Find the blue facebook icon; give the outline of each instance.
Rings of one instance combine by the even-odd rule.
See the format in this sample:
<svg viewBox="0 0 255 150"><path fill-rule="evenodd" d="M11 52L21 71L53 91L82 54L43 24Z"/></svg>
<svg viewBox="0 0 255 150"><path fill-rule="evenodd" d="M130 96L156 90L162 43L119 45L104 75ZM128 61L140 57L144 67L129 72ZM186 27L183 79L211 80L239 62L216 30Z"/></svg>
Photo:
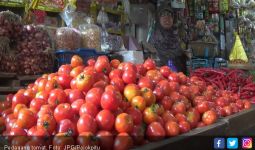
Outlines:
<svg viewBox="0 0 255 150"><path fill-rule="evenodd" d="M214 138L214 149L224 149L225 147L225 139L223 138Z"/></svg>

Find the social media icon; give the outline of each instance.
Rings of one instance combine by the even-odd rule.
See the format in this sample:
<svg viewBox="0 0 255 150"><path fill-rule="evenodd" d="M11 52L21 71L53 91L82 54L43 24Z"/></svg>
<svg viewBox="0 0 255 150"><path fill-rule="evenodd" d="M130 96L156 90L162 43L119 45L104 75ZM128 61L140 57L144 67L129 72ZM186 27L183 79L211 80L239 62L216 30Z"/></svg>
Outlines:
<svg viewBox="0 0 255 150"><path fill-rule="evenodd" d="M225 149L225 139L223 138L214 138L214 149Z"/></svg>
<svg viewBox="0 0 255 150"><path fill-rule="evenodd" d="M238 138L227 138L227 148L230 149L238 149Z"/></svg>
<svg viewBox="0 0 255 150"><path fill-rule="evenodd" d="M242 148L245 149L251 149L252 147L252 138L242 138Z"/></svg>

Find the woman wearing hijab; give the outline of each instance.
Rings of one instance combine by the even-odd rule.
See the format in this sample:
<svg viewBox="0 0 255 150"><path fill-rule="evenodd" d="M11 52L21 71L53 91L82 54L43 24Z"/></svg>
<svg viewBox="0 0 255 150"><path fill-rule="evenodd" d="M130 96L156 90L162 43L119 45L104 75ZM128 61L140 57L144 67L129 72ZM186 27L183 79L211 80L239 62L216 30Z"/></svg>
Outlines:
<svg viewBox="0 0 255 150"><path fill-rule="evenodd" d="M185 54L181 48L180 47L180 42L178 37L178 33L176 31L173 26L174 22L174 18L173 13L170 7L168 6L164 6L160 8L159 8L156 26L155 30L152 34L151 38L149 39L149 43L157 50L157 54L160 60L160 66L168 65L168 61L171 60L176 68L178 72L182 72L186 73L186 61L187 59Z"/></svg>

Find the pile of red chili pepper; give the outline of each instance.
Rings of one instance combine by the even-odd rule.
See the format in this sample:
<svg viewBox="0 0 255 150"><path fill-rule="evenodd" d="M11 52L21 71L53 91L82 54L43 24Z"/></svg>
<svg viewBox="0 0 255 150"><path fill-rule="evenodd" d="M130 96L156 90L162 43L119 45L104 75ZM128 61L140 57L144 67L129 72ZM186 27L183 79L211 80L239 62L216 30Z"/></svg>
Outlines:
<svg viewBox="0 0 255 150"><path fill-rule="evenodd" d="M227 90L237 94L243 99L250 99L254 97L255 97L255 84L253 81L253 76L248 74L241 70L235 69L231 69L223 68L219 69L207 68L201 68L194 70L191 74L191 76L196 76L207 83L208 85L212 85L216 88L223 90Z"/></svg>

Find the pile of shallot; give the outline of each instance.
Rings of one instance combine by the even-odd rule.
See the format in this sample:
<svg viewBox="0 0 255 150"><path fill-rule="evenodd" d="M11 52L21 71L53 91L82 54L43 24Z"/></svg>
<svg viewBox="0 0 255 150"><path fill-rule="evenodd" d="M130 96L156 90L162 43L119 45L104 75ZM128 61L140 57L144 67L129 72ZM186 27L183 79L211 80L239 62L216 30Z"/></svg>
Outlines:
<svg viewBox="0 0 255 150"><path fill-rule="evenodd" d="M42 27L31 25L22 25L20 17L13 13L9 11L0 12L0 37L6 41L1 40L0 45L0 58L1 62L0 67L0 71L7 72L17 73L23 75L34 75L52 71L53 65L53 58L51 52L50 53L51 47L51 41L49 36L46 30Z"/></svg>

